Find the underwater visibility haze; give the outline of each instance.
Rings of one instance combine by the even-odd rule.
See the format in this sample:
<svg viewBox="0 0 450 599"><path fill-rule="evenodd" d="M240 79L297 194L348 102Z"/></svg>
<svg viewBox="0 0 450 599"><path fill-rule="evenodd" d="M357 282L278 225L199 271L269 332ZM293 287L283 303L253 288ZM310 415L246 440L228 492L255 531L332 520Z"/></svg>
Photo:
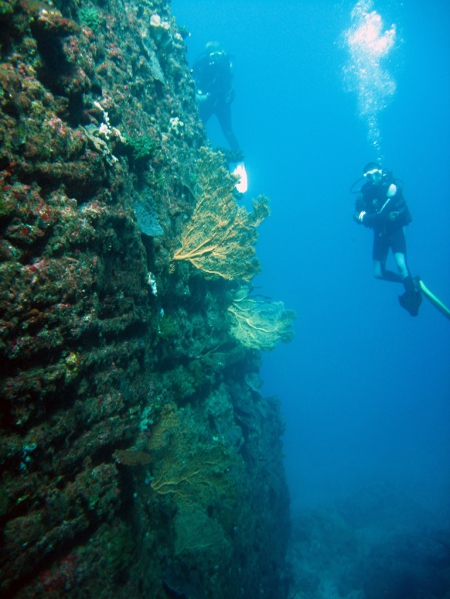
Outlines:
<svg viewBox="0 0 450 599"><path fill-rule="evenodd" d="M448 178L449 145L450 41L446 33L450 20L450 10L443 1L426 8L421 2L256 2L196 2L195 16L188 0L173 1L176 17L192 31L188 43L191 62L210 38L218 39L234 60L236 98L233 105L234 129L245 154L251 196L263 190L271 198L271 215L261 232L259 250L264 268L257 282L265 294L282 298L298 315L295 341L264 357L264 382L269 391L280 395L287 424L286 459L294 505L339 494L359 480L387 480L444 503L450 495L450 386L448 321L425 300L416 319L412 319L397 303L402 286L376 281L372 276L371 231L356 227L351 218L355 197L348 190L361 177L364 164L375 159L400 179L414 220L406 229L409 265L447 305L450 301L450 238L450 182ZM225 145L214 123L208 123L214 144ZM368 37L368 46L358 42L357 35Z"/></svg>
<svg viewBox="0 0 450 599"><path fill-rule="evenodd" d="M245 155L251 196L263 190L271 199L271 216L263 226L258 247L264 268L255 283L263 294L280 298L297 313L295 341L263 356L262 376L266 392L279 396L286 425L284 447L293 518L306 511L347 501L350 509L366 511L367 522L381 533L409 510L412 530L450 525L450 414L449 321L424 298L418 317L412 318L397 302L403 286L374 279L372 272L372 232L352 222L354 197L349 188L362 186L363 165L377 160L399 178L413 218L406 230L409 266L448 307L450 300L450 181L449 177L450 137L450 8L446 2L390 2L258 1L195 1L195 14L190 0L173 0L174 13L192 34L187 40L191 64L209 39L218 40L233 57L236 97L233 104L233 127ZM226 144L215 121L207 123L210 139L218 146ZM376 508L383 502L391 505L388 517L377 520Z"/></svg>
<svg viewBox="0 0 450 599"><path fill-rule="evenodd" d="M356 193L364 183L363 166L374 161L393 173L412 213L412 223L405 227L409 268L445 305L450 306L450 8L447 2L412 0L171 0L0 0L0 595L7 599L81 599L233 599L450 599L450 324L425 296L417 316L411 316L398 302L404 286L373 278L372 231L353 221ZM200 119L206 110L191 70L208 42L228 53L233 66L231 115L234 137L226 127L228 101L221 114L225 135L214 114L204 126ZM240 195L219 147L243 151L249 190Z"/></svg>

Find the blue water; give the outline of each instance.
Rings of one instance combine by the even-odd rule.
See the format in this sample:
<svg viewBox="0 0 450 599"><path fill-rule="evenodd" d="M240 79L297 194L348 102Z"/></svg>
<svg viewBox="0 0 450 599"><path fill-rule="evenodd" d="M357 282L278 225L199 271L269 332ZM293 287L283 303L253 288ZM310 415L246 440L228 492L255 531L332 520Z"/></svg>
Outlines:
<svg viewBox="0 0 450 599"><path fill-rule="evenodd" d="M450 322L425 300L416 319L398 306L399 285L377 281L372 277L371 232L352 222L353 197L348 188L359 177L365 163L376 158L374 146L368 139L368 124L358 113L356 93L345 91L342 70L349 56L341 40L355 2L239 0L171 0L176 20L191 31L188 54L191 65L208 40L218 40L234 58L236 100L233 105L234 131L245 153L250 185L245 201L263 192L271 198L272 215L261 227L257 251L264 271L254 283L266 294L298 312L295 341L263 356L264 394L279 396L287 426L284 439L287 471L293 507L312 506L348 495L365 483L391 483L437 510L450 505ZM410 267L443 302L450 303L450 6L446 0L373 3L388 29L395 22L397 42L384 63L397 87L386 108L377 115L383 164L401 178L414 221L406 230ZM207 129L213 145L227 145L213 120Z"/></svg>

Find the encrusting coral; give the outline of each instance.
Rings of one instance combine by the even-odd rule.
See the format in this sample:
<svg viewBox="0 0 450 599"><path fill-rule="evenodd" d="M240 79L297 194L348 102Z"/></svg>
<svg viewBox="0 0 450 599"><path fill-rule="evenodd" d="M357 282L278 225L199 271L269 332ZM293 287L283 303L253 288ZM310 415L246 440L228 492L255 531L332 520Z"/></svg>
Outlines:
<svg viewBox="0 0 450 599"><path fill-rule="evenodd" d="M165 599L169 596L216 599L262 596L278 599L288 598L289 496L282 463L283 424L277 399L263 397L258 388L260 356L232 339L224 314L239 284L226 277L250 279L260 266L254 255L257 226L268 212L265 200L249 215L233 199L235 180L222 167L218 155L199 149L208 142L196 108L195 92L182 37L188 33L177 25L168 0L0 0L0 539L0 596L4 599L79 599L81 595L98 599ZM209 274L182 261L174 274L169 270L184 227L205 226L213 257L199 263ZM194 252L199 237L186 235L183 253ZM204 218L188 222L199 199Z"/></svg>
<svg viewBox="0 0 450 599"><path fill-rule="evenodd" d="M291 327L295 318L295 312L285 309L283 302L269 302L249 296L249 290L247 286L243 286L237 294L233 302L227 309L231 324L231 333L244 347L268 351L274 349L278 341L288 342L293 339L294 334Z"/></svg>
<svg viewBox="0 0 450 599"><path fill-rule="evenodd" d="M173 255L173 260L187 260L204 273L207 278L221 277L230 280L242 279L249 282L261 270L259 262L255 256L255 246L258 235L256 228L270 213L268 206L268 199L261 195L257 200L253 200L253 212L249 213L244 207L239 207L233 195L236 179L229 174L222 165L222 156L207 148L202 148L197 166L198 199L192 217L182 233L181 246Z"/></svg>

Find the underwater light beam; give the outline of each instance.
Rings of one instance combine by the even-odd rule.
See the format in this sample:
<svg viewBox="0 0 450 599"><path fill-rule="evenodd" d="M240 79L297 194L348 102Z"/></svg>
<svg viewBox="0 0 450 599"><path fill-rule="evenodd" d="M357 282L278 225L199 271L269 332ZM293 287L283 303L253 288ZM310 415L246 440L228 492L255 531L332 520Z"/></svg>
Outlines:
<svg viewBox="0 0 450 599"><path fill-rule="evenodd" d="M381 16L373 9L373 0L359 0L354 7L351 14L352 25L344 34L344 42L349 54L349 59L344 68L344 80L348 91L357 92L358 108L359 116L365 120L368 127L368 139L375 149L378 161L382 159L380 146L381 136L378 123L378 113L386 107L396 90L395 82L381 64L383 60L388 56L395 43L396 37L396 28L393 23L390 29L383 32L383 24Z"/></svg>

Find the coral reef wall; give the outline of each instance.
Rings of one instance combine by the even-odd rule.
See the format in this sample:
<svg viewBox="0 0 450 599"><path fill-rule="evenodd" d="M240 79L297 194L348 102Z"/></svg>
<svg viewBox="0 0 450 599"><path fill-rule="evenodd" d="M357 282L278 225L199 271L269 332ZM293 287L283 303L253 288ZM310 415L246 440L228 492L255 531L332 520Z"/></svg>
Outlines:
<svg viewBox="0 0 450 599"><path fill-rule="evenodd" d="M286 598L287 592L285 556L289 527L288 495L282 466L282 425L277 400L260 396L259 351L245 348L231 335L225 316L238 286L233 281L207 279L188 262L172 263L183 227L195 209L195 165L206 138L198 119L182 29L178 27L166 0L125 0L0 0L0 482L0 593L3 598L205 598L256 597Z"/></svg>

